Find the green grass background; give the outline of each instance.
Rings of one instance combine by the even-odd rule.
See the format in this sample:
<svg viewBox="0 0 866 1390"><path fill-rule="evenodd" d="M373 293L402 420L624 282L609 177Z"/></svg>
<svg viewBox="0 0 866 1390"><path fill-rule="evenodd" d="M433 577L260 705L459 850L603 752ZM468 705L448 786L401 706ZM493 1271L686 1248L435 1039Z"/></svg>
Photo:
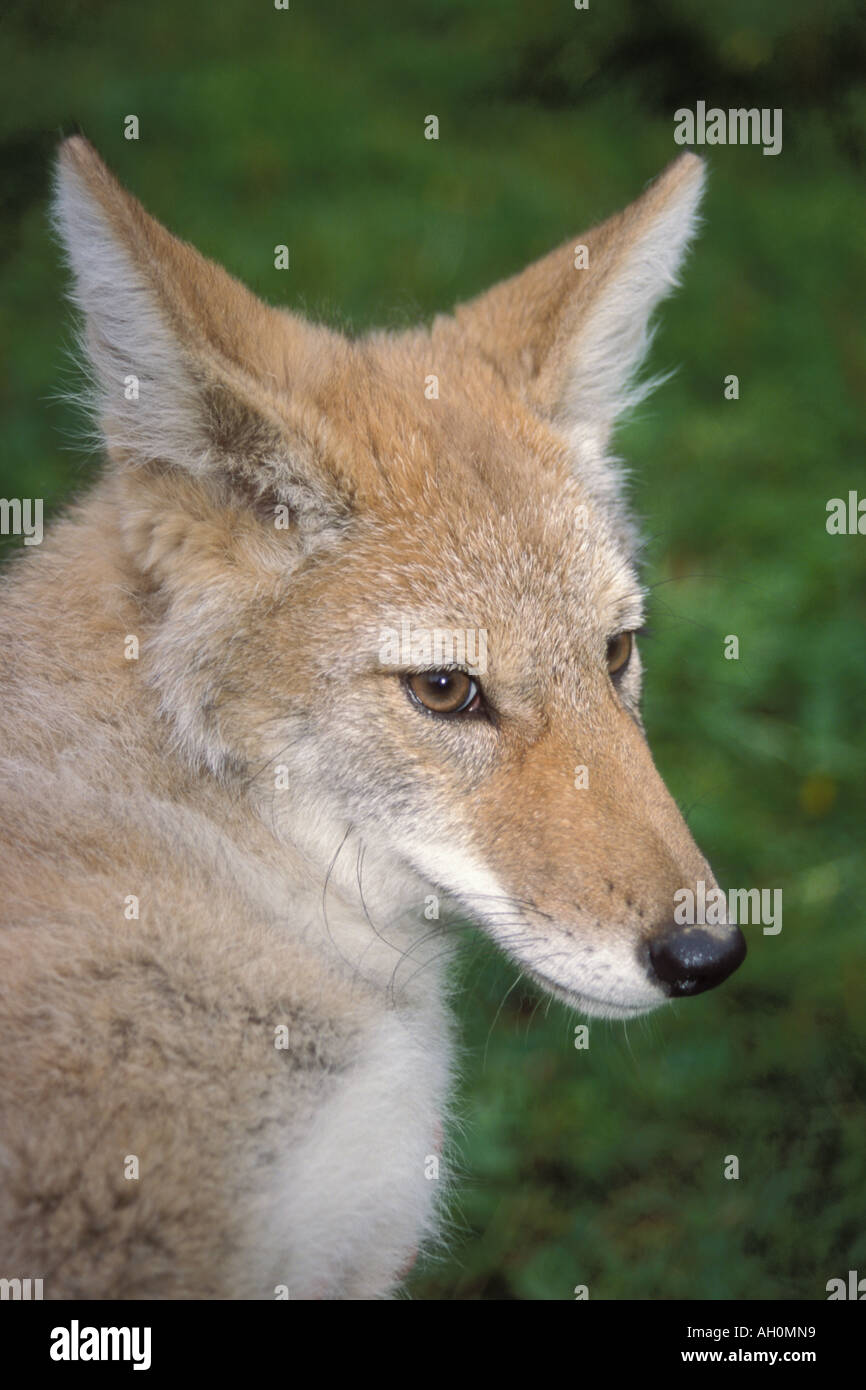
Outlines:
<svg viewBox="0 0 866 1390"><path fill-rule="evenodd" d="M59 397L73 382L61 267L45 218L51 152L59 136L81 127L151 211L265 296L353 328L409 322L479 290L631 199L673 155L673 110L682 105L783 107L784 151L775 159L752 147L713 148L705 226L678 296L667 306L650 365L679 372L620 433L620 450L635 468L635 500L647 524L654 635L647 646L646 720L658 764L725 885L784 889L784 931L774 938L751 929L748 963L726 988L629 1026L592 1023L588 1052L573 1048L574 1017L517 985L514 970L477 936L462 955L463 1076L458 1097L461 1182L451 1208L451 1250L420 1265L410 1284L415 1298L569 1299L582 1283L594 1298L823 1298L827 1279L866 1266L864 1087L866 1025L863 824L866 537L826 534L826 500L866 486L864 466L866 47L861 5L843 0L701 4L696 0L619 0L578 12L565 0L457 0L364 4L166 3L69 0L62 6L7 4L0 28L7 59L0 129L0 389L3 425L0 496L41 495L53 509L86 484L96 464L76 442L76 415ZM273 246L291 245L291 271L273 269ZM124 141L123 118L139 116L141 140ZM424 116L440 117L439 142L423 139ZM740 401L723 399L726 374L739 375ZM740 1157L739 1181L722 1178L725 1155ZM723 659L725 635L739 636L740 661Z"/></svg>

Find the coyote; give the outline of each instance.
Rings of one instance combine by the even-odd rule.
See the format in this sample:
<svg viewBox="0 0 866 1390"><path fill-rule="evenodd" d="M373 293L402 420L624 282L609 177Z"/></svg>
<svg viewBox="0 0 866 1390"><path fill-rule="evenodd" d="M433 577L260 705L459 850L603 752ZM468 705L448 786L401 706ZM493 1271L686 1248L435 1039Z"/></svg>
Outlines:
<svg viewBox="0 0 866 1390"><path fill-rule="evenodd" d="M636 381L655 305L672 286L696 221L704 165L684 153L627 209L427 327L351 338L266 304L151 218L79 136L60 148L55 213L71 266L107 464L94 489L9 564L2 591L0 962L0 1246L5 1274L42 1278L45 1298L376 1298L393 1296L416 1251L440 1232L449 1165L438 1160L454 1057L447 975L456 928L469 919L487 931L527 979L584 1014L626 1019L717 984L739 965L746 947L736 927L677 928L673 894L713 876L651 760L640 719L642 589L635 565L637 534L609 442L618 417L647 389Z"/></svg>

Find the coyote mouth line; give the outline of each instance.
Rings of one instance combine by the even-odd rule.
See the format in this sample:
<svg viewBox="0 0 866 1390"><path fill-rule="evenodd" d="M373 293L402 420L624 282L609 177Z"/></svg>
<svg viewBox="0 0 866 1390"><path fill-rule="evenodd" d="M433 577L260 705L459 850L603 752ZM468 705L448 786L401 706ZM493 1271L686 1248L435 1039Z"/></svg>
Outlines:
<svg viewBox="0 0 866 1390"><path fill-rule="evenodd" d="M606 999L572 990L552 980L544 974L524 965L523 973L533 980L537 985L571 1008L598 1015L603 1009L605 1017L624 1020L651 1012L656 1006L653 1001L642 1005L631 1005L614 1000Z"/></svg>

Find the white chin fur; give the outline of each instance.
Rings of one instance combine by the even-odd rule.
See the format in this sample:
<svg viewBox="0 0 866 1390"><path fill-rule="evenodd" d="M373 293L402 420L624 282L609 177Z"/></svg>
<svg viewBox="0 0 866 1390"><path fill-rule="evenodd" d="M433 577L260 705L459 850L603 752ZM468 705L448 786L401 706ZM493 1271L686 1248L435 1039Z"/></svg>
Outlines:
<svg viewBox="0 0 866 1390"><path fill-rule="evenodd" d="M667 997L660 992L640 1002L632 1002L602 999L584 995L560 985L524 965L524 972L540 988L571 1008L591 1017L605 1018L615 1020L626 1020L647 1014L669 1001Z"/></svg>

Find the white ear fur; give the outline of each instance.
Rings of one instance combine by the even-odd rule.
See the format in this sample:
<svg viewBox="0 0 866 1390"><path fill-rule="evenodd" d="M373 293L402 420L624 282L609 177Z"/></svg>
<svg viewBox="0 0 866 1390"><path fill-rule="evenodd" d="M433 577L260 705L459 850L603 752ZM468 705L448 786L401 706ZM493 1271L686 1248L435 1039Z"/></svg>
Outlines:
<svg viewBox="0 0 866 1390"><path fill-rule="evenodd" d="M277 322L284 326L275 351L297 351L299 375L310 329L291 315L277 315L224 272L159 226L116 182L87 143L77 137L62 147L55 185L55 222L74 276L73 299L84 318L83 348L92 370L91 406L101 439L113 456L133 466L159 461L200 477L217 475L244 488L244 495L285 501L306 537L342 521L347 509L339 487L320 461L314 441L300 422L304 411L285 396L275 396L260 378L262 362L247 362L243 353ZM242 340L238 361L228 354Z"/></svg>
<svg viewBox="0 0 866 1390"><path fill-rule="evenodd" d="M622 215L618 237L607 265L602 250L601 281L596 292L588 281L588 296L566 355L566 368L560 379L559 417L584 452L601 453L618 418L645 397L665 376L640 383L637 376L652 341L651 317L658 303L679 284L678 273L699 223L698 211L705 175L703 161L688 154L676 162L646 195ZM574 272L592 277L594 269L591 249L589 269Z"/></svg>
<svg viewBox="0 0 866 1390"><path fill-rule="evenodd" d="M194 472L206 472L211 448L202 421L201 400L186 357L160 306L153 288L139 268L80 171L68 160L60 159L55 188L54 219L75 279L72 297L84 320L83 346L92 369L93 409L110 452L121 451L131 462L147 462L154 459L181 460Z"/></svg>

